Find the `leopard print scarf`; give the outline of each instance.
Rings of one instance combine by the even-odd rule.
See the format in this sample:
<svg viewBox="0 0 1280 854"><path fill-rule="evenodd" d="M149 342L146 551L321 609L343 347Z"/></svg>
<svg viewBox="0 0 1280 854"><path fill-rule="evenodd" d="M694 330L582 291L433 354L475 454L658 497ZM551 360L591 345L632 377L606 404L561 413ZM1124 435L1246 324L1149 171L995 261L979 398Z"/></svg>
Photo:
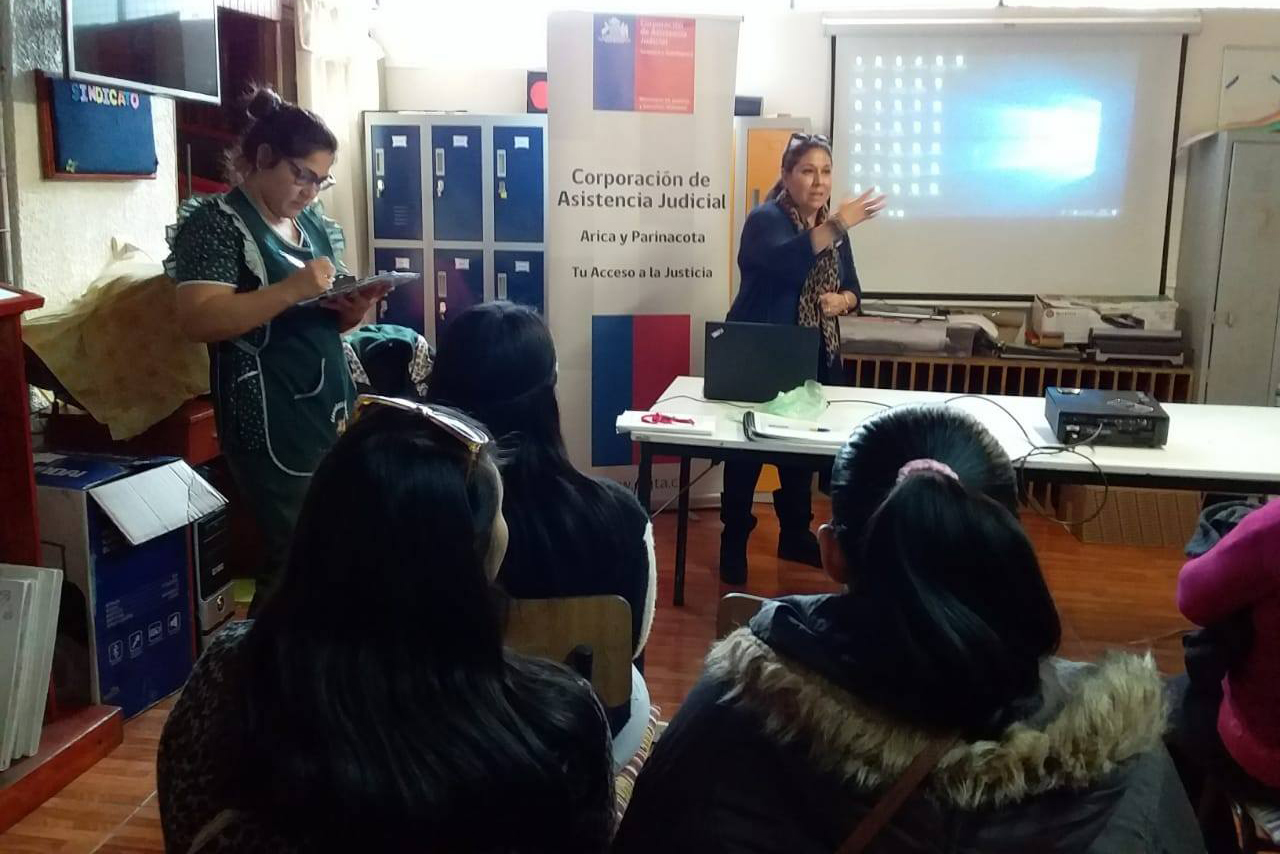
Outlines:
<svg viewBox="0 0 1280 854"><path fill-rule="evenodd" d="M840 266L834 245L820 255L806 277L799 299L798 312L799 326L820 328L827 359L836 359L840 352L840 338L838 318L823 316L820 299L821 295L840 292L841 277ZM808 230L795 205L785 190L778 197L778 202L800 232ZM815 217L815 227L826 221L827 213L825 208L818 211Z"/></svg>

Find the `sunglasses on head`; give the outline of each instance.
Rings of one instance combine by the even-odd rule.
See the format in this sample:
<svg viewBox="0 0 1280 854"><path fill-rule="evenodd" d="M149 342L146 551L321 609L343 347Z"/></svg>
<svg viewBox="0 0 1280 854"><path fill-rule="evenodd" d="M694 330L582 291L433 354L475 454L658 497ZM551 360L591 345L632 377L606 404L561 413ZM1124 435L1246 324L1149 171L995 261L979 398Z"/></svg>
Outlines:
<svg viewBox="0 0 1280 854"><path fill-rule="evenodd" d="M434 406L405 399L365 393L357 398L354 412L347 425L353 424L372 409L388 408L415 414L421 417L442 433L450 437L467 451L470 463L474 463L481 450L493 440L486 431L450 412Z"/></svg>
<svg viewBox="0 0 1280 854"><path fill-rule="evenodd" d="M809 143L815 143L829 146L830 142L827 136L820 134L810 134L799 132L793 132L788 141L788 148Z"/></svg>

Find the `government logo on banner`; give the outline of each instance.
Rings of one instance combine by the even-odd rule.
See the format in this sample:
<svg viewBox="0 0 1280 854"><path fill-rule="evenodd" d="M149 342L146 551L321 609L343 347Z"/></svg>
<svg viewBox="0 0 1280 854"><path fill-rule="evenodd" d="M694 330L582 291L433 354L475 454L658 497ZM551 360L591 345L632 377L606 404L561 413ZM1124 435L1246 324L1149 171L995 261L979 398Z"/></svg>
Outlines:
<svg viewBox="0 0 1280 854"><path fill-rule="evenodd" d="M623 15L596 14L594 18L595 29L593 82L595 110L676 113L692 113L694 109L694 80L696 21L692 19Z"/></svg>

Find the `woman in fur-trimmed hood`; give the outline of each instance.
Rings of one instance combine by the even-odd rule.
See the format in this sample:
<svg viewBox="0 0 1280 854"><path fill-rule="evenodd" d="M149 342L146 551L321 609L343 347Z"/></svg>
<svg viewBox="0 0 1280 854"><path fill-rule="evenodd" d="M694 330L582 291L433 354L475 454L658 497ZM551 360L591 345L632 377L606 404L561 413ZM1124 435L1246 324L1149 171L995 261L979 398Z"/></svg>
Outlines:
<svg viewBox="0 0 1280 854"><path fill-rule="evenodd" d="M1161 681L1149 656L1113 655L1094 665L1054 657L1062 630L1033 550L1016 517L1017 490L1013 464L977 420L952 407L893 409L858 429L835 460L832 487L833 521L819 532L825 568L849 589L841 595L789 597L768 603L750 624L712 648L703 677L670 725L641 774L615 844L617 852L760 852L832 854L915 758L933 743L952 744L865 850L882 854L905 852L1182 854L1204 850L1192 810L1161 741L1166 718Z"/></svg>

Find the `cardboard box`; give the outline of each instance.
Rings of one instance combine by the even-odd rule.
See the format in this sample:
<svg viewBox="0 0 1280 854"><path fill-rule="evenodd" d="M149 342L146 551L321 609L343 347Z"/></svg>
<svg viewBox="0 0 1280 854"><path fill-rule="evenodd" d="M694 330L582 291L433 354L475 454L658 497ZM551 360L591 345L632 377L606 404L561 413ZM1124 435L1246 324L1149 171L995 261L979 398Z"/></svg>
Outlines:
<svg viewBox="0 0 1280 854"><path fill-rule="evenodd" d="M170 458L135 459L116 457L44 453L34 456L43 564L61 569L84 599L80 606L62 609L70 616L84 611L85 627L72 626L72 637L84 633L84 661L61 667L70 680L83 682L90 702L120 706L128 718L182 687L196 658L187 529L191 523L225 506L225 499L183 461Z"/></svg>
<svg viewBox="0 0 1280 854"><path fill-rule="evenodd" d="M1103 510L1094 519L1068 525L1073 534L1083 542L1183 548L1193 535L1201 509L1203 497L1201 493L1189 491L1110 487ZM1104 495L1104 487L1072 484L1061 487L1057 503L1057 516L1067 521L1084 520L1094 515Z"/></svg>
<svg viewBox="0 0 1280 854"><path fill-rule="evenodd" d="M1087 343L1091 329L1115 329L1119 325L1103 319L1108 316L1131 315L1141 320L1145 329L1151 330L1170 331L1176 328L1177 302L1168 296L1138 297L1073 297L1050 295L1038 295L1033 303L1029 324L1032 331L1041 336L1061 334L1066 345Z"/></svg>

